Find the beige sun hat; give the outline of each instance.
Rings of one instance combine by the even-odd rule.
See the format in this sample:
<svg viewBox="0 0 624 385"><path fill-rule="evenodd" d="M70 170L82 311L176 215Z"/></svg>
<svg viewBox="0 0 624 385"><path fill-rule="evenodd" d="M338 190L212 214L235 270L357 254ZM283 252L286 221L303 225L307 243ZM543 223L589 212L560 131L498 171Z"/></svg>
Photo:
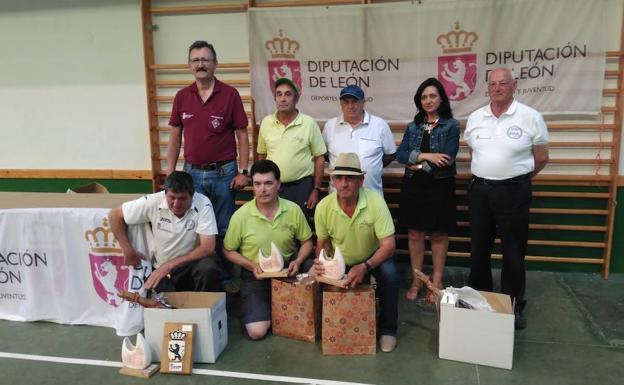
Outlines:
<svg viewBox="0 0 624 385"><path fill-rule="evenodd" d="M366 173L361 170L361 166L360 161L356 153L342 153L337 156L334 168L330 171L330 175L363 175Z"/></svg>

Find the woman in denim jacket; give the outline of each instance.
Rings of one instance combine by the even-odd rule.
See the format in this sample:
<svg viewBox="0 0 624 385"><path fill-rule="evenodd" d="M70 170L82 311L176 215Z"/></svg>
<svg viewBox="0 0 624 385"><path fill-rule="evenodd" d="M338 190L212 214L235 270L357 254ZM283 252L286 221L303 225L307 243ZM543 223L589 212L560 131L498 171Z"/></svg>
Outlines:
<svg viewBox="0 0 624 385"><path fill-rule="evenodd" d="M422 270L426 233L430 233L433 265L433 284L441 289L443 271L448 248L448 235L455 227L455 177L456 171L455 160L459 145L459 122L453 118L448 97L441 83L436 78L428 78L418 88L414 100L418 111L413 121L408 126L396 154L397 161L406 165L405 172L402 182L399 215L399 224L408 229L408 245L412 269ZM418 296L421 284L414 274L413 282L405 297L409 300L415 300ZM426 297L430 303L436 299L429 291Z"/></svg>

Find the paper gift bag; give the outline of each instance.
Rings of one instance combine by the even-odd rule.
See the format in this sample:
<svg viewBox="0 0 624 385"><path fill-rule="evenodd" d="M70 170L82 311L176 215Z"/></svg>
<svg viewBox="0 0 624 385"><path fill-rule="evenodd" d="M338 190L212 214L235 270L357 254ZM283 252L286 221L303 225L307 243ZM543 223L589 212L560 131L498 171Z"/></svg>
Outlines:
<svg viewBox="0 0 624 385"><path fill-rule="evenodd" d="M370 285L361 285L354 289L342 289L335 287L326 286L323 292L322 315L322 352L326 355L342 355L375 354L376 348L375 292Z"/></svg>
<svg viewBox="0 0 624 385"><path fill-rule="evenodd" d="M315 342L320 330L320 314L319 310L320 298L319 288L317 283L309 279L297 280L292 278L288 279L271 279L272 306L272 334L311 342Z"/></svg>

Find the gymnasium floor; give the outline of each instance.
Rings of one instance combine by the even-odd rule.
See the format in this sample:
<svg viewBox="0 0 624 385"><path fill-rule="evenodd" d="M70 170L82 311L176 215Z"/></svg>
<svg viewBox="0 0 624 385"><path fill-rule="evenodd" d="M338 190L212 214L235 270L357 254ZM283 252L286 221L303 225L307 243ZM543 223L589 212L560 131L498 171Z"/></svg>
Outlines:
<svg viewBox="0 0 624 385"><path fill-rule="evenodd" d="M319 342L313 344L270 335L262 341L252 342L241 336L235 301L229 304L229 343L216 364L195 365L193 376L181 376L156 374L149 380L149 384L336 384L340 383L383 384L605 384L622 384L624 377L624 275L612 275L607 282L599 274L529 271L527 279L527 310L528 328L515 334L514 367L512 371L443 360L437 357L438 330L434 308L421 302L409 303L401 299L399 312L400 320L397 350L389 354L379 352L373 356L322 356ZM0 321L0 384L144 384L146 380L118 374L121 340L112 329L87 326L68 326L42 322L28 323ZM445 284L463 285L468 270L461 268L446 268Z"/></svg>

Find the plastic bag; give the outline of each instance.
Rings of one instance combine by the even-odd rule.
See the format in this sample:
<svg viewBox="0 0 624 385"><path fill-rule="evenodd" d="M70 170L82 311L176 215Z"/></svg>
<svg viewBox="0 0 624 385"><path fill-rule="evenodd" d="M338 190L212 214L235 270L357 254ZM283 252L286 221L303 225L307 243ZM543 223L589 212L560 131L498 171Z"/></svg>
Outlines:
<svg viewBox="0 0 624 385"><path fill-rule="evenodd" d="M472 309L477 310L485 310L493 312L494 311L485 298L476 290L467 286L460 288L449 287L445 291L452 293L457 298L455 303L456 307L463 307Z"/></svg>

